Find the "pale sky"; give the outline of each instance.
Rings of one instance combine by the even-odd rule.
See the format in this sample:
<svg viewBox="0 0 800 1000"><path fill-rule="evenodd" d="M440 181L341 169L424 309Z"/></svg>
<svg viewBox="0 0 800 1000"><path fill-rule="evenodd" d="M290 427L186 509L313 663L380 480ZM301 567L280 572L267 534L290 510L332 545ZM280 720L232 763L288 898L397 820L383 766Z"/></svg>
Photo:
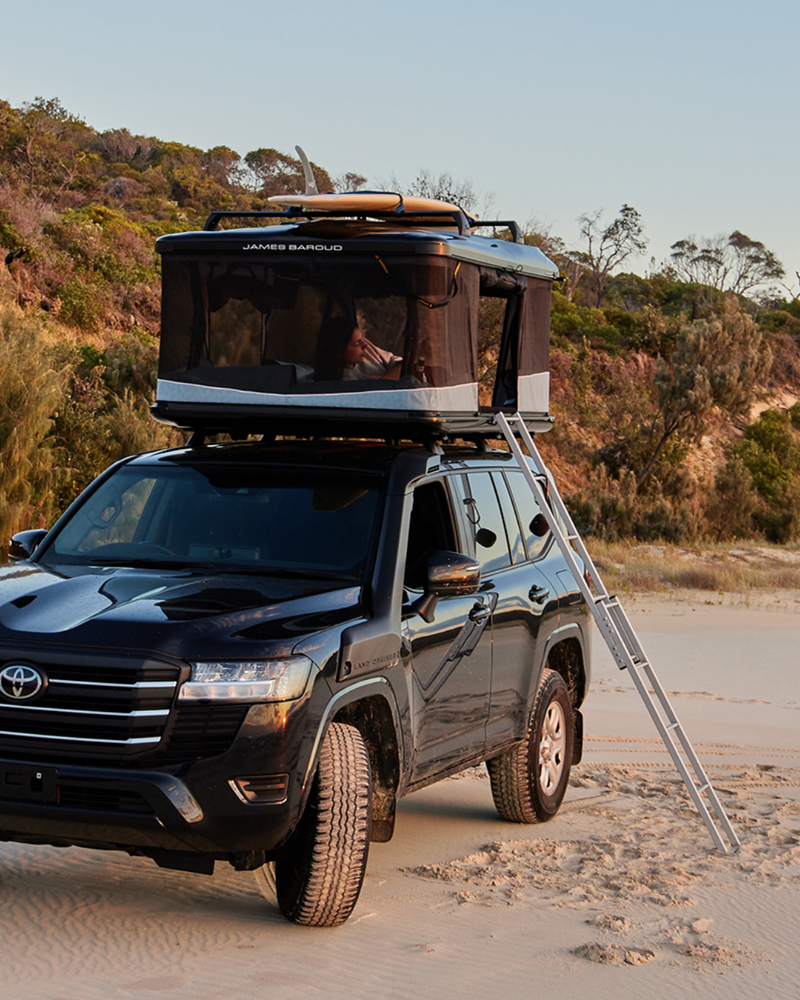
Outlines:
<svg viewBox="0 0 800 1000"><path fill-rule="evenodd" d="M531 0L406 0L402 5L363 0L284 2L273 0L141 0L120 6L104 0L29 0L4 6L0 26L0 96L15 106L39 96L56 98L97 130L120 127L203 148L226 144L242 155L264 145L292 154L296 143L334 176L349 170L368 176L370 188L393 175L408 184L422 168L472 182L501 218L544 221L570 245L578 246L578 216L603 207L609 223L624 201L640 211L651 246L634 268L643 271L651 255L662 261L673 242L689 235L711 236L739 229L778 254L796 292L800 252L798 101L800 94L800 4L795 0L668 0L573 0L565 5Z"/></svg>

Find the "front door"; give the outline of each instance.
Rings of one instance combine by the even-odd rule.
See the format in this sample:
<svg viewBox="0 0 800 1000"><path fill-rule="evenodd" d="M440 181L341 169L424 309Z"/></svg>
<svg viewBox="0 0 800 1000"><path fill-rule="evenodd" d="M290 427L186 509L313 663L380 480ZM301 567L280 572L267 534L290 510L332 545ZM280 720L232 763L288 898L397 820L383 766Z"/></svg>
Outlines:
<svg viewBox="0 0 800 1000"><path fill-rule="evenodd" d="M491 594L480 593L474 596L440 598L434 613L434 621L427 623L419 615L407 610L404 620L404 636L411 649L410 693L415 745L412 783L482 755L485 745L485 731L489 708L491 676L491 620L496 597ZM420 485L415 491L411 516L405 578L407 607L423 594L429 555L436 551L458 551L459 543L454 527L450 497L444 479Z"/></svg>

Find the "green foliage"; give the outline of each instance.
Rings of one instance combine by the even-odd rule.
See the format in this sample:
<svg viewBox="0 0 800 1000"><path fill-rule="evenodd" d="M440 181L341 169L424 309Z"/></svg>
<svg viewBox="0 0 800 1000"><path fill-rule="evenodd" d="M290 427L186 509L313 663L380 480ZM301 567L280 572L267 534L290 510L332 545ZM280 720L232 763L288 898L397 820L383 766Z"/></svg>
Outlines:
<svg viewBox="0 0 800 1000"><path fill-rule="evenodd" d="M5 532L50 521L112 459L180 441L182 435L156 424L148 414L156 383L160 261L153 248L157 236L199 227L212 209L266 209L269 194L304 190L303 170L298 159L266 146L243 156L222 144L206 150L118 129L98 133L53 100L38 99L17 109L0 100L0 247L25 252L0 286L0 521ZM610 538L687 540L703 529L720 540L759 532L776 541L800 537L800 403L784 415L770 410L749 428L721 468L700 470L694 462L699 435L747 414L757 384L766 382L770 347L774 358L768 388L800 393L800 299L760 306L757 325L739 301L675 266L645 276L615 273L624 257L645 245L638 213L625 204L611 226L602 226L599 213L582 217L587 251L572 255L558 237L531 223L524 242L542 247L569 278L569 294L554 292L552 315L552 394L556 425L547 439L556 472L571 482L572 504L582 530ZM490 402L502 326L503 300L483 302L478 337L482 403ZM478 208L471 184L423 171L412 184L413 191ZM735 232L722 249L744 267L742 281L777 264L762 246ZM359 188L366 180L353 172L334 180L314 166L320 191ZM28 314L10 302L25 303Z"/></svg>
<svg viewBox="0 0 800 1000"><path fill-rule="evenodd" d="M676 434L687 434L696 440L703 433L707 419L716 407L723 407L733 416L745 413L751 404L756 385L766 375L772 360L761 332L752 319L735 301L728 301L722 315L710 321L699 320L681 329L670 362L659 357L655 378L659 401L658 416L650 428L651 454L637 478L638 487L648 478L668 441Z"/></svg>
<svg viewBox="0 0 800 1000"><path fill-rule="evenodd" d="M773 409L764 411L756 421L747 427L744 439L734 447L734 456L743 466L751 479L752 485L762 502L753 512L754 524L770 541L785 542L800 535L800 432L795 428L800 419L800 408L796 405L787 414Z"/></svg>
<svg viewBox="0 0 800 1000"><path fill-rule="evenodd" d="M774 332L780 332L789 334L796 337L800 336L800 317L795 316L786 308L776 308L759 317L759 321L762 328Z"/></svg>
<svg viewBox="0 0 800 1000"><path fill-rule="evenodd" d="M782 303L781 305L782 309L796 319L800 319L800 298L796 298L791 301Z"/></svg>
<svg viewBox="0 0 800 1000"><path fill-rule="evenodd" d="M17 229L12 222L10 214L7 209L0 209L0 248L10 251L20 249L24 247L24 240Z"/></svg>
<svg viewBox="0 0 800 1000"><path fill-rule="evenodd" d="M754 530L753 515L762 505L752 477L740 455L734 454L716 474L714 486L705 514L707 529L716 541L752 536Z"/></svg>
<svg viewBox="0 0 800 1000"><path fill-rule="evenodd" d="M21 316L15 309L0 309L0 527L1 537L8 538L13 532L29 527L39 527L48 520L53 511L55 467L52 445L52 416L63 396L62 373L53 367L51 339L43 323L35 317Z"/></svg>
<svg viewBox="0 0 800 1000"><path fill-rule="evenodd" d="M55 288L55 294L61 302L59 317L65 323L89 332L98 331L104 324L104 320L111 308L112 302L110 291L103 281L91 280L75 276Z"/></svg>
<svg viewBox="0 0 800 1000"><path fill-rule="evenodd" d="M568 342L579 343L586 339L590 344L612 350L618 349L622 343L622 338L618 329L608 322L604 311L598 308L581 306L570 300L560 292L554 290L552 298L551 333L554 343L563 346Z"/></svg>
<svg viewBox="0 0 800 1000"><path fill-rule="evenodd" d="M584 489L577 495L564 498L579 532L609 541L636 539L640 541L653 541L657 540L676 541L685 537L690 518L686 510L667 499L658 488L645 497L637 492L635 477L629 470L624 470L618 479L610 476L602 463L591 475Z"/></svg>

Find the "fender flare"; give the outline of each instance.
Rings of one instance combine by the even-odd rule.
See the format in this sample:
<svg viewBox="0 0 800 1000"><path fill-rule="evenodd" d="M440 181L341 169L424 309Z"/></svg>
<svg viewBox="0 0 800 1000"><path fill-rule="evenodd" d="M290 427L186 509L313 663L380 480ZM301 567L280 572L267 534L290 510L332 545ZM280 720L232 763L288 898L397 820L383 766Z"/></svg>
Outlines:
<svg viewBox="0 0 800 1000"><path fill-rule="evenodd" d="M400 770L402 775L403 765L403 743L400 737L401 729L398 709L388 681L385 677L374 677L356 681L334 695L328 702L319 723L302 782L302 797L304 806L315 773L322 742L332 719L339 710L347 705L361 700L370 695L377 695L383 698L388 704L398 738L397 742L400 759Z"/></svg>

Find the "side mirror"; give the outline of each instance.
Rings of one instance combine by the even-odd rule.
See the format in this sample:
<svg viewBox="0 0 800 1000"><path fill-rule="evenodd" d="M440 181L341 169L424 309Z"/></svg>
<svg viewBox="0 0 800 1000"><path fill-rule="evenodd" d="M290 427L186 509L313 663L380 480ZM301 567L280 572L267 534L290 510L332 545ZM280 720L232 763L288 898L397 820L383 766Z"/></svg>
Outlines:
<svg viewBox="0 0 800 1000"><path fill-rule="evenodd" d="M49 532L45 529L33 529L15 533L10 540L8 546L8 557L10 562L19 562L30 558L43 539Z"/></svg>
<svg viewBox="0 0 800 1000"><path fill-rule="evenodd" d="M466 596L476 593L480 586L481 577L480 564L474 559L459 553L443 551L435 551L429 559L426 591L440 597L451 596Z"/></svg>
<svg viewBox="0 0 800 1000"><path fill-rule="evenodd" d="M437 551L429 557L426 587L423 596L413 603L412 608L428 623L433 622L436 605L440 597L457 596L466 596L476 593L480 586L480 564L475 560L460 553Z"/></svg>

